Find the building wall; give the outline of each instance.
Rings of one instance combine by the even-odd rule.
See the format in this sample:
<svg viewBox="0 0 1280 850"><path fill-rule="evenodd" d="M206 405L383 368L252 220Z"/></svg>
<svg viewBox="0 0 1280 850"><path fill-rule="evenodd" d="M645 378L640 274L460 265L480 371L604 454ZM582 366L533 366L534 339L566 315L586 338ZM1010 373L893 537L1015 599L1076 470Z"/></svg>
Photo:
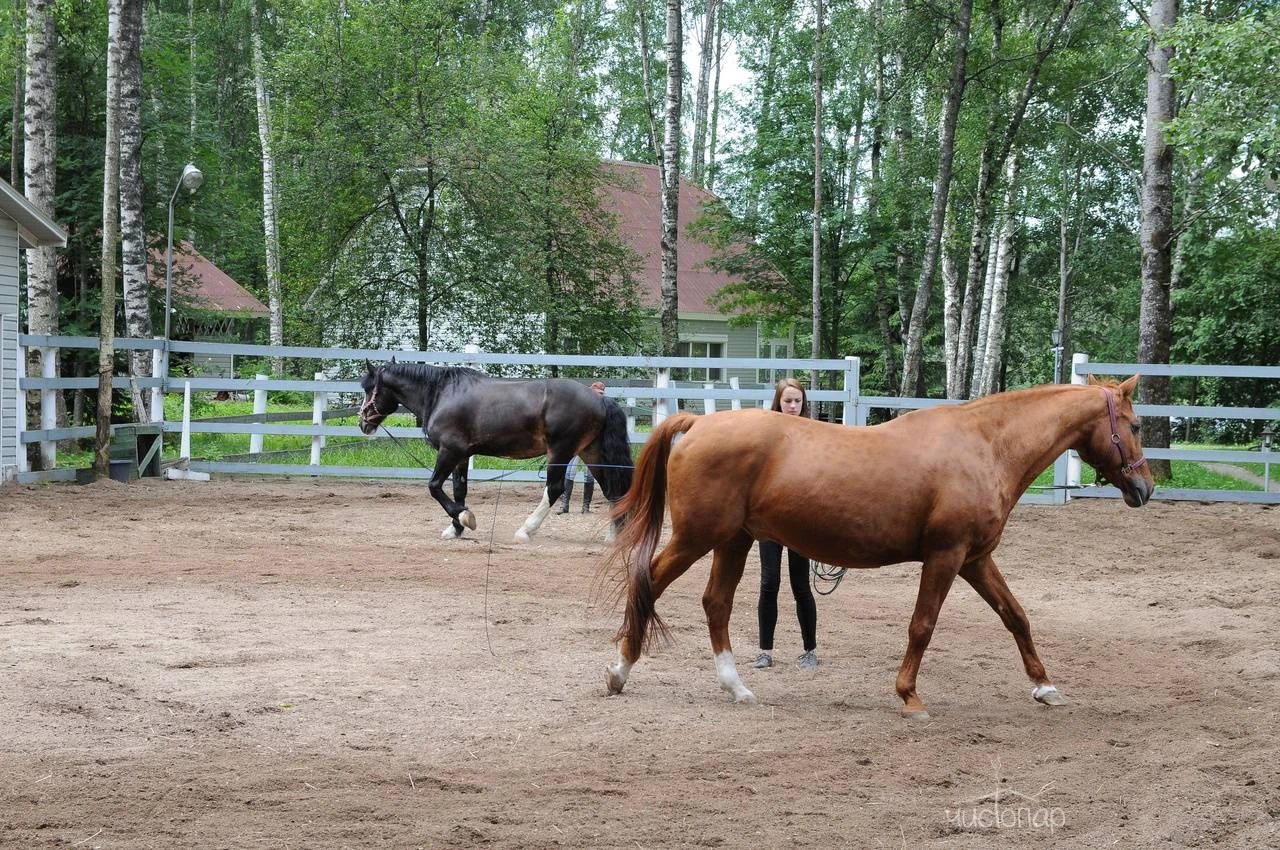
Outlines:
<svg viewBox="0 0 1280 850"><path fill-rule="evenodd" d="M16 470L17 456L17 381L19 285L18 267L19 257L19 245L16 223L0 213L0 481L10 478Z"/></svg>

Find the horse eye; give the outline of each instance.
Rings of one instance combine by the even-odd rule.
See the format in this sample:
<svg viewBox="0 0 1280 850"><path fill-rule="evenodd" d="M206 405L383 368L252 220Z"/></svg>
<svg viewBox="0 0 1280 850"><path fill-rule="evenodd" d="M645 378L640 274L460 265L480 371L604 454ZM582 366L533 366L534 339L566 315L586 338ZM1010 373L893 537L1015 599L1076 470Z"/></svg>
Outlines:
<svg viewBox="0 0 1280 850"><path fill-rule="evenodd" d="M1134 435L1138 435L1140 432L1140 425L1135 423L1135 424L1131 425L1131 430Z"/></svg>

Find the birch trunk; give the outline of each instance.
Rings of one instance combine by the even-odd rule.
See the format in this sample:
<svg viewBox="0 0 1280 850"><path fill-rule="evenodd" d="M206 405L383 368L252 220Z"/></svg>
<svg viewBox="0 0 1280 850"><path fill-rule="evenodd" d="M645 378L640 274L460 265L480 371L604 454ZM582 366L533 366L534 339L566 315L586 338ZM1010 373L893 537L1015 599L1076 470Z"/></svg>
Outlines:
<svg viewBox="0 0 1280 850"><path fill-rule="evenodd" d="M280 255L276 205L276 191L274 159L272 154L270 104L264 81L264 64L258 3L252 0L251 12L253 67L259 138L261 148L263 217L268 295L270 345L283 346L283 305L280 266ZM277 377L283 373L283 358L272 357L272 372Z"/></svg>
<svg viewBox="0 0 1280 850"><path fill-rule="evenodd" d="M142 167L142 58L143 0L124 0L120 13L119 49L121 54L118 113L120 158L120 211L124 316L127 336L144 340L152 336L147 270L147 251L143 203L144 189ZM149 421L145 397L135 379L151 377L151 351L134 349L129 356L129 374L134 380L131 387L135 421Z"/></svg>
<svg viewBox="0 0 1280 850"><path fill-rule="evenodd" d="M667 83L665 103L665 129L663 151L661 222L662 283L661 287L662 305L660 322L662 355L675 356L678 345L678 316L677 253L680 158L680 124L683 68L682 55L683 44L681 0L667 0L666 58L667 64Z"/></svg>
<svg viewBox="0 0 1280 850"><path fill-rule="evenodd" d="M699 186L705 186L706 142L708 133L710 92L714 53L714 40L719 0L707 0L699 41L700 57L695 102L695 110L691 157L691 180Z"/></svg>
<svg viewBox="0 0 1280 850"><path fill-rule="evenodd" d="M941 120L938 169L934 184L934 191L928 233L905 346L903 376L899 394L912 397L920 392L923 340L933 282L937 269L939 248L952 175L956 126L965 87L970 25L974 0L961 0L951 78L944 101Z"/></svg>
<svg viewBox="0 0 1280 850"><path fill-rule="evenodd" d="M714 76L711 97L711 110L707 152L707 165L705 175L705 187L709 192L713 190L718 169L716 163L717 135L719 120L720 100L719 96L721 71L723 22L721 15L717 14L716 27Z"/></svg>
<svg viewBox="0 0 1280 850"><path fill-rule="evenodd" d="M984 281L979 311L977 332L972 354L972 374L969 384L969 398L976 398L980 396L980 388L984 380L984 354L987 344L992 295L995 282L995 274L999 241L997 235L1002 226L1002 214L997 212L993 226L993 236L985 240L988 247L985 257L985 262L980 264Z"/></svg>
<svg viewBox="0 0 1280 850"><path fill-rule="evenodd" d="M1016 157L1010 162L1005 199L1005 216L998 240L989 318L987 324L987 336L985 350L983 354L983 379L979 389L979 395L988 395L999 389L1006 323L1006 310L1010 273L1013 257L1013 241L1017 228L1018 219L1014 207L1018 164Z"/></svg>
<svg viewBox="0 0 1280 850"><path fill-rule="evenodd" d="M21 41L14 39L14 77L10 132L11 145L9 183L19 191L22 191L22 132L23 128L22 108L25 74L25 48ZM23 0L14 0L14 20L16 25L23 13Z"/></svg>
<svg viewBox="0 0 1280 850"><path fill-rule="evenodd" d="M814 118L814 178L811 268L811 309L812 313L811 340L811 358L817 360L821 354L822 318L821 262L822 228L822 139L823 117L822 94L822 50L823 6L822 0L816 0L815 17L815 34L813 64L815 113ZM813 416L817 418L819 405L815 404L811 406Z"/></svg>
<svg viewBox="0 0 1280 850"><path fill-rule="evenodd" d="M866 217L874 239L881 238L884 229L880 219L880 200L883 192L882 177L882 165L885 129L885 119L889 106L886 95L885 52L882 43L877 35L874 48L873 82L875 107L872 120L869 159L869 178ZM893 311L892 299L886 278L888 273L883 263L877 263L873 269L877 319L880 335L881 350L880 354L885 376L885 389L898 386L896 369L899 362L894 349L894 341L890 319ZM879 33L883 19L883 8L881 0L874 0L872 8L873 32Z"/></svg>
<svg viewBox="0 0 1280 850"><path fill-rule="evenodd" d="M57 72L55 51L57 33L55 12L56 0L27 0L26 53L27 78L24 105L24 192L31 204L52 218L54 213L57 144L56 103ZM31 334L57 334L59 326L55 255L55 247L47 246L28 249L25 253L27 268L27 328ZM33 349L27 373L37 375L59 373L55 348ZM37 464L32 468L51 469L56 465L56 444L50 442L42 444ZM40 411L40 421L46 418L45 413L50 399L42 398L40 405L28 405L32 412Z"/></svg>
<svg viewBox="0 0 1280 850"><path fill-rule="evenodd" d="M106 129L103 185L103 218L101 252L101 293L94 468L97 475L105 477L109 474L110 446L110 424L112 405L114 368L115 294L119 230L121 149L119 119L123 57L121 47L123 7L132 0L108 0L108 34L106 80Z"/></svg>
<svg viewBox="0 0 1280 850"><path fill-rule="evenodd" d="M1140 363L1168 364L1171 341L1171 316L1170 289L1172 273L1173 211L1173 148L1166 143L1164 127L1175 115L1175 86L1169 70L1174 49L1160 44L1166 30L1176 22L1178 8L1177 0L1152 0L1149 15L1150 32L1147 49L1147 95L1143 169L1141 244L1141 271L1142 289L1139 323L1138 358ZM1149 448L1168 448L1170 432L1168 417L1146 416L1142 418L1142 445ZM1147 377L1141 384L1140 399L1143 403L1161 405L1170 403L1170 385L1167 377ZM1169 461L1152 459L1148 464L1157 481L1170 480Z"/></svg>
<svg viewBox="0 0 1280 850"><path fill-rule="evenodd" d="M944 220L941 251L941 271L944 299L944 360L947 398L958 398L953 393L957 384L962 384L955 372L959 358L958 353L961 319L961 297L959 272L951 246L954 242L956 225L953 205L949 205Z"/></svg>

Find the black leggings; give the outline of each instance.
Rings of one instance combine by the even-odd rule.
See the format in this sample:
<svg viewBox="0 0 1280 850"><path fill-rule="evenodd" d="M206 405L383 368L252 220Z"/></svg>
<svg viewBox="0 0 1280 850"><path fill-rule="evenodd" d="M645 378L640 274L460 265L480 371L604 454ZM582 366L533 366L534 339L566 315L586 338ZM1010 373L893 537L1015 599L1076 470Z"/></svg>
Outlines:
<svg viewBox="0 0 1280 850"><path fill-rule="evenodd" d="M772 650L778 609L777 600L780 585L782 545L772 541L762 539L759 544L761 563L761 587L758 605L759 645L762 650ZM808 557L788 548L788 567L791 589L796 601L796 608L805 652L816 649L816 631L817 617L816 602L809 585L810 563Z"/></svg>

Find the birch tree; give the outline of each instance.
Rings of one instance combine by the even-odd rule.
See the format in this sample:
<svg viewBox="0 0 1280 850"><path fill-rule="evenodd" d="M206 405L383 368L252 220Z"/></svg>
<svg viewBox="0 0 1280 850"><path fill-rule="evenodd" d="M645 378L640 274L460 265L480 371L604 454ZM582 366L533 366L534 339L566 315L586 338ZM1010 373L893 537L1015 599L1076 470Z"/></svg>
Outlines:
<svg viewBox="0 0 1280 850"><path fill-rule="evenodd" d="M1170 287L1172 270L1173 214L1173 150L1165 137L1165 125L1175 117L1175 85L1169 69L1174 48L1162 44L1162 36L1177 20L1178 0L1152 0L1148 19L1149 31L1147 50L1147 98L1143 164L1141 246L1141 272L1142 290L1139 320L1138 358L1140 363L1168 364L1171 339ZM1142 417L1142 444L1147 447L1168 448L1170 433L1168 417L1159 416ZM1149 377L1142 381L1139 397L1144 404L1170 404L1170 387L1168 377ZM1159 480L1167 481L1171 475L1169 461L1152 459L1150 463L1152 474Z"/></svg>
<svg viewBox="0 0 1280 850"><path fill-rule="evenodd" d="M26 197L35 207L51 217L54 213L57 142L56 104L57 72L55 52L57 33L55 12L56 0L27 0L26 63L27 74L24 107L24 187ZM54 335L58 332L58 297L56 281L55 247L32 247L25 252L27 267L27 325L29 333ZM56 349L40 348L34 351L34 362L28 364L29 373L58 375ZM56 463L55 443L42 443L39 467L52 470ZM54 401L51 395L42 400L42 419Z"/></svg>
<svg viewBox="0 0 1280 850"><path fill-rule="evenodd" d="M822 61L823 6L822 0L815 0L815 28L813 66L814 88L814 171L811 270L811 309L812 313L811 358L818 359L821 354L822 310L821 284L822 224L822 144L823 140ZM819 405L814 404L812 416L817 417Z"/></svg>
<svg viewBox="0 0 1280 850"><path fill-rule="evenodd" d="M924 331L934 279L937 269L941 238L951 181L957 120L966 82L966 71L973 0L961 0L959 16L956 22L955 44L950 82L945 96L940 120L939 163L935 180L931 212L922 265L916 289L905 348L903 373L900 393L904 396L914 396L919 390Z"/></svg>
<svg viewBox="0 0 1280 850"><path fill-rule="evenodd" d="M262 174L262 205L269 315L269 339L271 345L283 346L283 304L280 265L280 245L276 207L275 161L272 153L270 103L266 89L259 9L257 0L251 0L251 21L252 59L257 116L257 127L261 152ZM273 375L280 376L283 370L282 357L272 357Z"/></svg>
<svg viewBox="0 0 1280 850"><path fill-rule="evenodd" d="M115 291L117 272L117 244L119 236L120 172L121 147L119 121L121 78L123 60L121 48L121 23L126 3L133 2L140 6L140 0L108 0L108 36L106 74L106 123L103 183L101 262L101 300L98 363L98 384L94 454L94 469L99 476L109 475L110 445L110 423L112 406L114 367Z"/></svg>
<svg viewBox="0 0 1280 850"><path fill-rule="evenodd" d="M662 269L660 330L662 355L675 356L678 346L678 312L677 253L680 158L680 126L683 68L682 0L667 0L666 60L667 64L667 83L665 103L665 126L663 156L661 219L662 231L661 241Z"/></svg>
<svg viewBox="0 0 1280 850"><path fill-rule="evenodd" d="M715 35L718 25L719 0L707 0L698 40L700 49L699 66L696 92L690 175L693 183L706 187L707 140L709 132L710 109L713 69L719 65L715 61Z"/></svg>
<svg viewBox="0 0 1280 850"><path fill-rule="evenodd" d="M983 350L975 355L976 360L979 356L982 362L980 379L975 380L974 396L987 395L999 390L1003 359L1003 346L1006 330L1008 294L1014 252L1013 241L1017 230L1018 216L1015 208L1018 163L1016 155L1010 162L1006 179L1005 207L1002 224L995 246L995 261L993 265L989 315L986 321L986 338Z"/></svg>
<svg viewBox="0 0 1280 850"><path fill-rule="evenodd" d="M120 54L118 107L115 114L119 130L120 191L119 210L121 232L124 315L127 336L135 338L149 338L152 334L147 273L147 244L143 204L142 54L143 3L139 0L124 0L119 11L117 48ZM151 376L151 353L146 350L132 350L129 357L133 410L137 421L147 421L146 403L136 379Z"/></svg>

